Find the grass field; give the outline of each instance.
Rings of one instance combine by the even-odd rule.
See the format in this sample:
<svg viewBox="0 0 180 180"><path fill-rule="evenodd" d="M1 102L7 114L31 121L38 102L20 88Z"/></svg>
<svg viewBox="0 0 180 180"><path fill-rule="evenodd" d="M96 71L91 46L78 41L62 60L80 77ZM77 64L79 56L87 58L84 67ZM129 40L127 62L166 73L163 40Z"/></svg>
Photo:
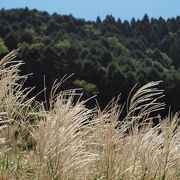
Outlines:
<svg viewBox="0 0 180 180"><path fill-rule="evenodd" d="M19 76L19 67L23 62L14 60L18 52L16 49L9 54L0 61L0 146L0 180L13 179L64 180L68 179L97 180L128 180L132 179L147 180L159 179L164 180L180 180L180 126L179 113L174 114L167 112L166 118L162 118L158 113L165 106L160 100L164 95L164 91L158 89L159 82L151 82L138 89L134 88L124 104L119 104L119 98L114 98L103 111L98 107L91 109L86 108L86 101L81 100L81 94L74 90L68 90L58 93L57 92L58 87L68 78L66 76L60 81L55 82L52 88L49 99L42 103L36 102L35 97L30 99L26 98L32 89L23 89L23 85L27 78L26 76ZM155 126L152 124L154 119L158 120L159 124ZM121 115L126 111L126 116ZM49 108L47 109L47 103Z"/></svg>

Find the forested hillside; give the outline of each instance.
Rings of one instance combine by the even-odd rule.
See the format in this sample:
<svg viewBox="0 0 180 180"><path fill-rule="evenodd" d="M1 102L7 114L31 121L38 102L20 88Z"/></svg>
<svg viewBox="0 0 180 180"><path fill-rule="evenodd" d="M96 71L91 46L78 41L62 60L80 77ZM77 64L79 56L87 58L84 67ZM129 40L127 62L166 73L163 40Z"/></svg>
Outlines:
<svg viewBox="0 0 180 180"><path fill-rule="evenodd" d="M151 81L163 80L162 86L166 91L166 100L167 104L172 104L172 108L177 111L180 106L180 17L173 18L166 20L162 18L156 19L150 19L146 14L142 20L131 19L131 22L118 20L115 20L113 16L109 15L102 21L98 16L96 22L92 22L74 18L72 15L64 16L55 13L51 15L46 12L42 12L26 8L24 9L0 10L0 58L10 51L18 47L21 47L21 58L26 62L21 68L21 74L26 74L33 73L27 82L25 86L36 86L35 93L43 89L44 74L46 78L46 85L49 87L57 78L61 78L64 74L76 73L66 84L66 87L83 87L86 98L98 93L97 99L102 107L113 97L116 96L121 92L126 97L137 82L139 86Z"/></svg>

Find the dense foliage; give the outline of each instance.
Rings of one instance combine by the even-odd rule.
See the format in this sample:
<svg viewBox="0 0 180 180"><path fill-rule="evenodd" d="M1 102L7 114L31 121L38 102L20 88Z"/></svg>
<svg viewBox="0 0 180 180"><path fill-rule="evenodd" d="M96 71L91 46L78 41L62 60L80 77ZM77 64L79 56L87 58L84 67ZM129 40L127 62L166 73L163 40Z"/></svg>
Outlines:
<svg viewBox="0 0 180 180"><path fill-rule="evenodd" d="M0 10L0 58L9 51L21 46L21 55L25 61L25 65L21 66L22 74L26 74L33 73L34 75L30 77L25 86L36 86L35 93L43 89L44 74L46 81L47 88L51 86L55 79L60 78L65 74L76 73L65 88L76 87L83 87L86 98L98 93L98 100L101 106L104 106L112 97L117 96L121 91L125 98L135 84L141 85L150 81L163 80L163 85L167 93L166 98L167 104L173 104L173 109L178 110L180 95L178 93L180 89L180 17L164 20L163 18L155 19L149 19L146 14L142 20L131 19L131 22L126 21L122 22L120 19L115 20L113 16L109 15L102 21L98 16L96 22L92 22L74 18L72 15L62 16L55 13L51 15L46 12L42 12L26 8L24 9Z"/></svg>

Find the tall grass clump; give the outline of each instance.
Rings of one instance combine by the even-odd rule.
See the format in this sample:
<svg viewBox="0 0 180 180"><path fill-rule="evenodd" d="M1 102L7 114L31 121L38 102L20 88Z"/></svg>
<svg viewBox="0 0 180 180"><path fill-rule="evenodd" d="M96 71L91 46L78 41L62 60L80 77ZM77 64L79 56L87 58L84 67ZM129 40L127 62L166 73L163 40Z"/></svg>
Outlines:
<svg viewBox="0 0 180 180"><path fill-rule="evenodd" d="M0 128L0 179L38 179L42 180L75 179L106 179L111 180L128 179L161 179L163 180L180 179L180 140L179 113L173 114L169 111L166 117L162 118L159 114L165 105L161 99L164 95L164 91L157 88L160 82L151 82L145 85L138 90L133 89L128 98L127 102L123 104L119 104L119 98L112 100L103 111L98 106L93 109L88 109L85 103L89 100L83 101L81 99L82 94L75 89L58 92L60 85L68 78L64 77L60 82L55 82L50 93L47 97L50 97L44 102L36 102L34 98L29 99L28 94L33 89L24 89L23 86L27 76L20 76L18 68L23 62L14 60L17 54L16 49L0 61L0 83L1 87L0 92L0 118L1 123ZM153 123L155 120L159 122L156 126Z"/></svg>
<svg viewBox="0 0 180 180"><path fill-rule="evenodd" d="M34 139L37 144L35 148L37 161L37 167L38 175L39 179L72 179L70 178L79 179L82 175L83 167L96 158L96 154L87 150L85 137L86 137L89 131L83 131L83 123L88 121L93 115L93 110L90 110L85 107L85 102L79 100L74 104L74 97L79 95L74 90L70 90L59 93L55 98L54 95L51 99L51 106L49 111L45 111L44 105L42 105L39 114L42 118L31 130L32 135ZM52 91L55 89L58 84L56 84Z"/></svg>

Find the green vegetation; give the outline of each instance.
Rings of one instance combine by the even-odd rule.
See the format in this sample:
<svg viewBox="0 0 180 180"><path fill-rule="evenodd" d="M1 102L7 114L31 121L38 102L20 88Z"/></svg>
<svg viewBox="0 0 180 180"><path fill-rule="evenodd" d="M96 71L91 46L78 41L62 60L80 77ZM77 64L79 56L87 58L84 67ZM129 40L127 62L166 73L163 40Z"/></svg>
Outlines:
<svg viewBox="0 0 180 180"><path fill-rule="evenodd" d="M1 58L5 53L21 46L21 53L20 58L25 59L25 64L21 68L21 74L26 74L33 73L25 84L26 87L36 87L30 95L33 96L44 88L44 74L46 78L47 91L49 91L54 81L64 76L64 74L70 74L75 73L74 77L65 85L62 88L66 89L80 87L81 84L84 89L84 97L88 98L98 92L97 98L100 106L103 107L114 97L122 93L125 100L133 86L137 83L139 87L148 82L163 80L162 86L166 91L166 100L167 105L172 105L172 110L176 111L179 107L180 97L179 93L180 89L180 17L169 19L165 21L163 18L155 19L149 19L146 14L142 20L132 19L132 22L117 20L109 14L103 21L98 17L96 22L92 22L74 18L72 15L62 16L55 13L50 15L46 12L42 12L26 8L24 9L0 10L0 54ZM43 96L38 96L39 100L43 100ZM93 103L88 103L92 106Z"/></svg>
<svg viewBox="0 0 180 180"><path fill-rule="evenodd" d="M102 111L98 106L90 110L86 106L87 101L81 101L81 95L77 91L73 89L57 92L58 88L67 78L66 75L60 82L56 81L53 85L48 99L42 103L37 102L34 98L29 99L28 94L32 89L23 89L23 84L27 77L19 75L19 67L22 62L14 60L18 51L13 51L0 61L0 129L0 179L6 180L7 179L15 180L26 179L32 180L36 179L43 180L82 180L96 180L100 179L107 180L151 179L158 180L180 179L180 138L179 113L174 114L170 113L165 119L160 116L152 115L152 113L157 112L164 108L165 104L159 101L163 96L164 91L157 88L160 82L151 82L143 86L137 91L134 89L130 94L126 104L121 106L118 98L112 100L106 108ZM79 80L75 83L89 86L88 91L95 88L93 85L82 80ZM153 120L158 120L159 124L154 127ZM126 115L121 116L124 110ZM46 107L47 103L49 106L48 110Z"/></svg>

